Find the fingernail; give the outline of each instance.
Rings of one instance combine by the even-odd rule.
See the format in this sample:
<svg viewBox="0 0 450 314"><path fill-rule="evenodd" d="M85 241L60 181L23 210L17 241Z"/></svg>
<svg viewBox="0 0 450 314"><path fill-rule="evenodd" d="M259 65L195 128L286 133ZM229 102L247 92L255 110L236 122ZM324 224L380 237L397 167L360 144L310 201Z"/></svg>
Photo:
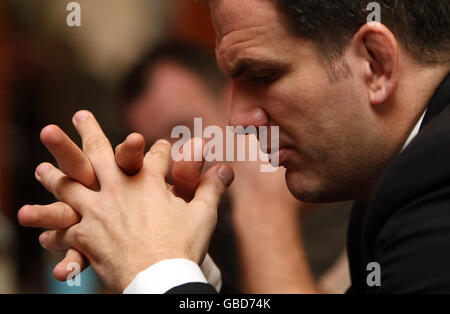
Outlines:
<svg viewBox="0 0 450 314"><path fill-rule="evenodd" d="M41 246L45 247L46 244L48 240L48 234L46 233L44 233L39 236L39 241L41 245Z"/></svg>
<svg viewBox="0 0 450 314"><path fill-rule="evenodd" d="M219 177L222 181L227 187L231 184L234 178L234 173L230 168L226 166L223 166L219 168L217 173Z"/></svg>
<svg viewBox="0 0 450 314"><path fill-rule="evenodd" d="M41 164L41 166L40 164L36 170L36 174L38 177L42 177L50 168L50 165L48 164Z"/></svg>
<svg viewBox="0 0 450 314"><path fill-rule="evenodd" d="M87 118L89 114L87 113L89 112L82 110L84 111L80 111L75 114L74 119L78 122L80 122Z"/></svg>

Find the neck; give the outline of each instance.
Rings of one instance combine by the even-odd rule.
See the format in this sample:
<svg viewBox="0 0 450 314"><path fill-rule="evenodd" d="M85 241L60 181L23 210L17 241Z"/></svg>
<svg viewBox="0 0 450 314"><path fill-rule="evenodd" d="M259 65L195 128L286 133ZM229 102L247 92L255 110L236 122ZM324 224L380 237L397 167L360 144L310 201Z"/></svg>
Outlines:
<svg viewBox="0 0 450 314"><path fill-rule="evenodd" d="M408 139L427 108L431 99L442 82L450 71L450 67L446 66L420 66L416 64L409 64L401 68L406 69L401 73L398 86L393 96L387 105L389 112L385 117L381 127L387 132L390 144L392 153L386 165L387 166L392 160L398 156L405 145ZM372 198L375 187L383 173L384 168L380 173L367 187L363 193L361 199L368 201Z"/></svg>

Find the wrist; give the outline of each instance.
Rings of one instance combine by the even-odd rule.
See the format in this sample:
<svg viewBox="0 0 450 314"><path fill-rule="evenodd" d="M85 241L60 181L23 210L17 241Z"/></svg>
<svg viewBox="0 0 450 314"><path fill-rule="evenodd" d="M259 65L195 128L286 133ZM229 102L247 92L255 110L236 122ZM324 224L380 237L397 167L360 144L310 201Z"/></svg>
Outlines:
<svg viewBox="0 0 450 314"><path fill-rule="evenodd" d="M165 253L163 254L158 254L151 257L145 256L137 257L139 256L134 256L133 259L128 261L123 264L124 266L119 273L120 273L119 277L117 281L119 284L116 290L122 294L126 289L141 273L153 268L154 269L159 268L158 265L167 261L179 260L183 260L198 264L191 258L184 256L184 254L173 254Z"/></svg>
<svg viewBox="0 0 450 314"><path fill-rule="evenodd" d="M175 287L192 282L197 282L208 283L199 266L193 261L181 258L171 259L163 260L149 267L138 273L130 283L122 292L126 294L161 294L166 292Z"/></svg>

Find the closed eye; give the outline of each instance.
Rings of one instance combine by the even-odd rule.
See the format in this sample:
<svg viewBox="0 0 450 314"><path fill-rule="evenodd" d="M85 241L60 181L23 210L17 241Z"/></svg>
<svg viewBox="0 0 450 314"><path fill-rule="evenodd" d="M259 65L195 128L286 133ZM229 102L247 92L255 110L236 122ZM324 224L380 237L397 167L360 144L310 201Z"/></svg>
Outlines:
<svg viewBox="0 0 450 314"><path fill-rule="evenodd" d="M251 80L255 83L262 83L267 85L273 83L278 77L278 72L275 70L266 70L262 71L256 71L250 74L251 76Z"/></svg>
<svg viewBox="0 0 450 314"><path fill-rule="evenodd" d="M272 71L267 73L261 74L257 74L253 76L259 81L266 84L269 84L276 80L277 76L277 73L274 71Z"/></svg>

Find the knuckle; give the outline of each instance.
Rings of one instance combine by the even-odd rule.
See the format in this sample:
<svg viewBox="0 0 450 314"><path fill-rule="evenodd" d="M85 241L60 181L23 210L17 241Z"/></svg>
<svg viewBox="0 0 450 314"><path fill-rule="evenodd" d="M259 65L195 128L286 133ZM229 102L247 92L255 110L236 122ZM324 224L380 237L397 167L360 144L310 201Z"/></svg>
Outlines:
<svg viewBox="0 0 450 314"><path fill-rule="evenodd" d="M52 188L52 191L56 199L60 200L63 198L64 198L68 181L68 179L67 177L63 177L57 180L56 180Z"/></svg>
<svg viewBox="0 0 450 314"><path fill-rule="evenodd" d="M84 148L86 152L95 152L104 149L106 146L107 145L105 140L102 136L98 135L93 135L84 140Z"/></svg>
<svg viewBox="0 0 450 314"><path fill-rule="evenodd" d="M80 160L82 161L75 163L77 164L70 165L68 166L68 170L71 174L76 175L78 175L83 176L81 175L88 176L91 170L91 166L90 163L86 160Z"/></svg>
<svg viewBox="0 0 450 314"><path fill-rule="evenodd" d="M91 217L97 221L104 222L108 225L109 222L111 222L111 218L105 211L101 210L97 210L96 208L92 208L89 213Z"/></svg>
<svg viewBox="0 0 450 314"><path fill-rule="evenodd" d="M166 140L158 140L152 147L150 151L152 154L161 155L165 156L171 149L171 144Z"/></svg>
<svg viewBox="0 0 450 314"><path fill-rule="evenodd" d="M102 190L107 191L107 192L111 197L115 197L119 195L123 189L124 180L119 176L113 175L111 175L111 176L104 180L104 185L102 186Z"/></svg>
<svg viewBox="0 0 450 314"><path fill-rule="evenodd" d="M60 203L61 207L61 221L62 225L66 227L66 228L71 226L79 222L79 216L78 214L72 207L65 203Z"/></svg>
<svg viewBox="0 0 450 314"><path fill-rule="evenodd" d="M36 209L38 210L34 210L32 216L31 215L33 223L37 224L42 225L46 222L48 222L51 218L51 214L50 216L51 209L48 208L48 206L45 206L41 207Z"/></svg>
<svg viewBox="0 0 450 314"><path fill-rule="evenodd" d="M54 230L47 233L48 237L48 238L45 244L45 248L46 248L53 251L60 251L64 250L63 237L63 233L59 230Z"/></svg>
<svg viewBox="0 0 450 314"><path fill-rule="evenodd" d="M151 155L153 158L160 159L166 159L167 154L167 150L159 147L157 148L156 148L151 151Z"/></svg>
<svg viewBox="0 0 450 314"><path fill-rule="evenodd" d="M53 191L54 196L58 199L62 199L61 198L64 194L64 185L62 180L58 180L54 185L52 189Z"/></svg>
<svg viewBox="0 0 450 314"><path fill-rule="evenodd" d="M223 189L223 184L217 179L213 179L215 180L209 180L206 182L205 183L208 189L215 193L217 192L221 192Z"/></svg>
<svg viewBox="0 0 450 314"><path fill-rule="evenodd" d="M73 234L73 240L78 244L81 246L85 246L87 242L87 236L85 231L83 227L79 226L78 228L74 229Z"/></svg>
<svg viewBox="0 0 450 314"><path fill-rule="evenodd" d="M66 249L67 247L65 244L64 239L65 241L65 230L56 230L54 233L54 239L53 237L54 242L54 246L56 250L61 251Z"/></svg>

